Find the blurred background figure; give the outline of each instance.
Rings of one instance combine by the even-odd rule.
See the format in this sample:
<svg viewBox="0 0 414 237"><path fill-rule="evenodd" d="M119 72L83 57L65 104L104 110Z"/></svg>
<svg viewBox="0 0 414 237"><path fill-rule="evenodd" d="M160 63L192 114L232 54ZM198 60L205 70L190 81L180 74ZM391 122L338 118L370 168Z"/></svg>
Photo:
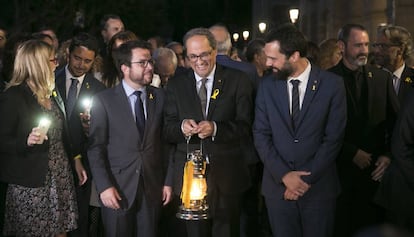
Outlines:
<svg viewBox="0 0 414 237"><path fill-rule="evenodd" d="M339 47L337 44L337 39L333 38L332 38L322 41L319 45L319 51L318 58L316 62L316 66L317 65L322 69L326 70L334 66L342 59L342 55Z"/></svg>
<svg viewBox="0 0 414 237"><path fill-rule="evenodd" d="M0 180L9 183L6 200L4 235L21 236L66 236L66 232L77 228L77 210L72 172L63 141L65 132L65 115L64 106L59 94L54 89L54 77L53 72L56 67L55 51L52 46L38 40L29 40L18 47L12 78L0 100L0 114L7 114L0 124ZM51 122L47 132L41 132L39 122L40 118L46 118Z"/></svg>
<svg viewBox="0 0 414 237"><path fill-rule="evenodd" d="M49 26L43 25L45 26L41 26L36 33L45 34L49 36L52 40L52 46L54 47L55 51L57 51L59 47L59 40L53 28Z"/></svg>
<svg viewBox="0 0 414 237"><path fill-rule="evenodd" d="M166 87L169 79L170 78L174 76L176 68L177 68L177 59L176 55L172 49L162 47L155 50L154 49L153 55L152 55L155 62L154 67L154 71L159 77L159 81L155 81L153 80L151 84L152 85L156 87L162 87L162 88Z"/></svg>
<svg viewBox="0 0 414 237"><path fill-rule="evenodd" d="M266 71L268 71L268 67L266 65L266 56L264 52L265 41L261 39L254 39L248 43L246 50L246 53L245 53L247 61L255 66L259 79L265 76L266 75ZM258 84L259 80L255 83Z"/></svg>
<svg viewBox="0 0 414 237"><path fill-rule="evenodd" d="M307 54L306 56L309 61L314 64L318 61L319 50L320 50L318 45L315 43L311 41L307 41Z"/></svg>
<svg viewBox="0 0 414 237"><path fill-rule="evenodd" d="M393 85L396 93L398 96L400 104L403 104L404 99L408 92L410 87L412 87L412 83L414 79L414 69L413 69L406 65L405 60L413 57L413 43L411 35L405 28L398 26L387 26L379 28L376 41L373 45L373 57L375 64L381 67L392 74Z"/></svg>
<svg viewBox="0 0 414 237"><path fill-rule="evenodd" d="M105 58L104 59L104 65L103 69L102 82L107 88L111 88L118 84L120 80L117 69L115 65L113 55L114 57L114 51L122 44L129 41L136 40L139 38L132 32L130 31L122 31L117 33L110 39L110 40L107 45L107 54L106 52L107 57Z"/></svg>
<svg viewBox="0 0 414 237"><path fill-rule="evenodd" d="M123 22L120 17L120 16L113 14L106 14L101 18L100 23L101 33L100 31L103 40L103 44L101 45L100 54L104 59L107 55L107 46L109 42L113 35L117 33L125 30L125 27Z"/></svg>

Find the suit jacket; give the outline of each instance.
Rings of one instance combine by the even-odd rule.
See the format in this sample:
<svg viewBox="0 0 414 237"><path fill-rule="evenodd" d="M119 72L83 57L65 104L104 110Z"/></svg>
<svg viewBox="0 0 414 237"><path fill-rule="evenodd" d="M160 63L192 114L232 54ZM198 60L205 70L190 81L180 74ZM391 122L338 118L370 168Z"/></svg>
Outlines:
<svg viewBox="0 0 414 237"><path fill-rule="evenodd" d="M258 78L257 70L253 65L249 63L232 60L229 56L225 55L217 55L217 63L223 66L239 70L245 73L253 84L254 92L257 90ZM246 137L243 142L243 154L247 163L250 164L255 164L259 162L259 159L256 151L254 147L253 141L252 134ZM255 98L255 92L253 96Z"/></svg>
<svg viewBox="0 0 414 237"><path fill-rule="evenodd" d="M387 209L404 216L412 218L414 209L414 109L413 105L414 101L414 87L407 87L406 90L407 94L394 130L391 146L392 149L393 161L387 169L383 177L376 195L376 202Z"/></svg>
<svg viewBox="0 0 414 237"><path fill-rule="evenodd" d="M252 113L252 86L245 74L239 71L217 65L216 68L212 90L219 92L215 96L210 98L208 114L206 120L215 122L217 126L217 132L215 138L210 137L203 139L203 151L205 155L208 155L210 163L208 168L207 179L208 190L218 189L220 193L233 194L238 194L249 188L249 177L247 167L241 152L242 145L241 140L251 133ZM204 120L201 107L200 100L197 93L195 76L193 71L189 69L189 72L170 79L167 88L167 99L165 107L165 121L164 132L167 141L176 145L176 150L174 154L174 193L180 194L182 187L182 179L187 150L186 141L181 129L181 124L184 119L193 119L197 122ZM190 143L190 151L200 148L200 139L196 136L192 136Z"/></svg>
<svg viewBox="0 0 414 237"><path fill-rule="evenodd" d="M43 187L47 173L49 157L48 159L49 140L45 140L44 143L32 146L27 146L27 139L33 127L38 127L39 119L44 113L41 108L29 87L25 84L21 84L10 88L0 95L0 112L3 116L0 125L0 180L7 183L17 184L27 187ZM58 92L54 90L52 98L52 102L56 103L62 113L65 118L65 108L62 100ZM66 135L67 128L63 123L64 131L62 139L68 139Z"/></svg>
<svg viewBox="0 0 414 237"><path fill-rule="evenodd" d="M361 73L366 82L366 101L361 103L356 99L353 93L351 84L353 79L347 76L347 69L342 61L329 70L343 77L346 89L348 115L343 148L338 159L338 165L339 175L343 189L347 191L356 186L367 187L367 185L373 187L369 189L365 188L364 191L371 193L375 192L375 184L371 179L371 173L375 167L375 160L378 156L383 155L390 156L390 140L399 105L392 83L391 75L378 68L368 65L361 67ZM361 170L355 165L352 160L359 148L373 155L374 160L369 168Z"/></svg>
<svg viewBox="0 0 414 237"><path fill-rule="evenodd" d="M66 120L69 128L70 139L69 144L66 145L69 147L70 159L80 154L82 157L82 163L85 168L89 171L89 166L86 152L87 150L87 137L82 126L79 114L84 112L85 110L83 103L83 99L87 98L92 99L95 94L105 89L105 86L94 77L92 73L87 73L85 76L78 95L76 103L70 117ZM66 105L66 80L65 67L62 67L56 74L55 81L56 79L56 86L62 96Z"/></svg>
<svg viewBox="0 0 414 237"><path fill-rule="evenodd" d="M340 190L335 164L336 159L341 147L346 123L346 103L345 90L342 80L337 76L322 70L312 65L310 75L300 113L299 123L295 131L292 126L286 80L277 79L274 75L264 78L259 87L256 99L255 118L253 130L255 145L264 166L262 185L262 192L266 197L283 199L286 188L282 182L283 176L291 171L311 171L311 176L302 176L303 180L312 186L309 190L300 200L325 200L335 198Z"/></svg>
<svg viewBox="0 0 414 237"><path fill-rule="evenodd" d="M122 197L121 208L130 208L134 201L137 193L139 180L143 179L144 188L147 201L159 206L162 198L162 190L164 185L171 186L171 182L164 168L168 162L163 155L162 126L162 110L164 103L164 95L163 90L151 86L147 86L147 98L146 100L147 116L143 141L141 141L132 110L127 96L124 90L122 83L121 84L97 94L94 98L94 102L91 112L90 135L90 145L88 151L91 169L97 189L99 194L108 188L114 186L118 191Z"/></svg>
<svg viewBox="0 0 414 237"><path fill-rule="evenodd" d="M409 89L412 87L414 80L414 69L409 67L407 66L409 65L405 65L405 67L401 75L401 79L398 93L398 97L400 105L404 104L404 99L410 91L411 94L412 92L413 91Z"/></svg>

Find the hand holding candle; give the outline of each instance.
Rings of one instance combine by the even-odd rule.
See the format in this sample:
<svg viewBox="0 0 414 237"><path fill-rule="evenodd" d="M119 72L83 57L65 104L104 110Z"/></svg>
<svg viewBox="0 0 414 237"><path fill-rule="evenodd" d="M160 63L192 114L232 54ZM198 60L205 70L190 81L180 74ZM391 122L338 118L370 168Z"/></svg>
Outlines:
<svg viewBox="0 0 414 237"><path fill-rule="evenodd" d="M50 126L51 122L49 119L45 118L41 118L37 127L33 128L27 139L27 144L30 146L32 146L36 144L43 144L44 140L48 140L47 133Z"/></svg>
<svg viewBox="0 0 414 237"><path fill-rule="evenodd" d="M87 136L89 132L90 115L90 111L92 104L92 100L89 98L85 98L82 102L82 103L84 107L84 113L80 113L80 117L82 126L84 131Z"/></svg>

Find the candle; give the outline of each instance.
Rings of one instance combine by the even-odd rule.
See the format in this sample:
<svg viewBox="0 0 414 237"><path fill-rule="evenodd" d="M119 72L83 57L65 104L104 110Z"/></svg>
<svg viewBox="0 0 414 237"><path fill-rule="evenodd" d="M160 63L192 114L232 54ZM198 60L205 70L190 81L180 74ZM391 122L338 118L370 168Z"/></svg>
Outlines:
<svg viewBox="0 0 414 237"><path fill-rule="evenodd" d="M38 127L38 131L40 134L40 140L38 144L43 144L44 140L50 126L51 122L51 121L47 118L44 117L40 119Z"/></svg>

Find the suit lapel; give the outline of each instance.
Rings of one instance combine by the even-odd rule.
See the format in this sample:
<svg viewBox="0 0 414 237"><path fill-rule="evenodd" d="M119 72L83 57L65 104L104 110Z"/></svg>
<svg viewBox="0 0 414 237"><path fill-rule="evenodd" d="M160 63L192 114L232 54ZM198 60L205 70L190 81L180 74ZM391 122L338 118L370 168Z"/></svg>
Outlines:
<svg viewBox="0 0 414 237"><path fill-rule="evenodd" d="M363 74L366 81L367 89L368 100L367 104L368 108L368 112L367 115L375 114L374 112L373 114L373 109L375 106L375 94L374 90L376 87L373 80L373 74L369 69L368 67L364 66L363 69Z"/></svg>
<svg viewBox="0 0 414 237"><path fill-rule="evenodd" d="M56 103L58 107L62 113L64 117L65 121L66 121L67 117L66 119L66 112L64 102L59 92L59 90L55 89L54 89L52 93L52 96Z"/></svg>
<svg viewBox="0 0 414 237"><path fill-rule="evenodd" d="M129 99L126 94L123 88L122 83L119 83L115 88L115 92L114 101L116 101L116 107L119 108L119 111L122 111L123 114L120 117L124 118L125 123L129 123L131 125L127 125L124 127L135 128L134 131L138 132L134 118L134 115L131 108L129 101Z"/></svg>
<svg viewBox="0 0 414 237"><path fill-rule="evenodd" d="M154 121L154 116L156 112L156 106L157 98L156 98L154 90L149 86L147 86L146 93L147 93L146 98L146 108L147 116L145 126L143 140L145 141L146 136L150 135L148 134L151 129L152 123Z"/></svg>
<svg viewBox="0 0 414 237"><path fill-rule="evenodd" d="M277 108L281 108L280 109L279 113L289 128L291 135L295 134L294 133L292 124L292 120L289 107L289 99L287 85L287 81L285 80L276 79L275 81L276 93L275 91L276 97Z"/></svg>
<svg viewBox="0 0 414 237"><path fill-rule="evenodd" d="M222 72L220 67L217 67L216 73L215 73L213 85L211 95L206 95L211 97L210 98L209 105L208 109L207 120L211 120L212 114L213 114L217 104L217 102L220 98L220 93L222 90L224 82L224 77L222 77Z"/></svg>
<svg viewBox="0 0 414 237"><path fill-rule="evenodd" d="M315 69L311 69L310 76L307 85L304 98L300 112L299 118L299 122L297 128L299 128L308 110L313 99L319 88L320 83L320 79L317 74L319 73Z"/></svg>

